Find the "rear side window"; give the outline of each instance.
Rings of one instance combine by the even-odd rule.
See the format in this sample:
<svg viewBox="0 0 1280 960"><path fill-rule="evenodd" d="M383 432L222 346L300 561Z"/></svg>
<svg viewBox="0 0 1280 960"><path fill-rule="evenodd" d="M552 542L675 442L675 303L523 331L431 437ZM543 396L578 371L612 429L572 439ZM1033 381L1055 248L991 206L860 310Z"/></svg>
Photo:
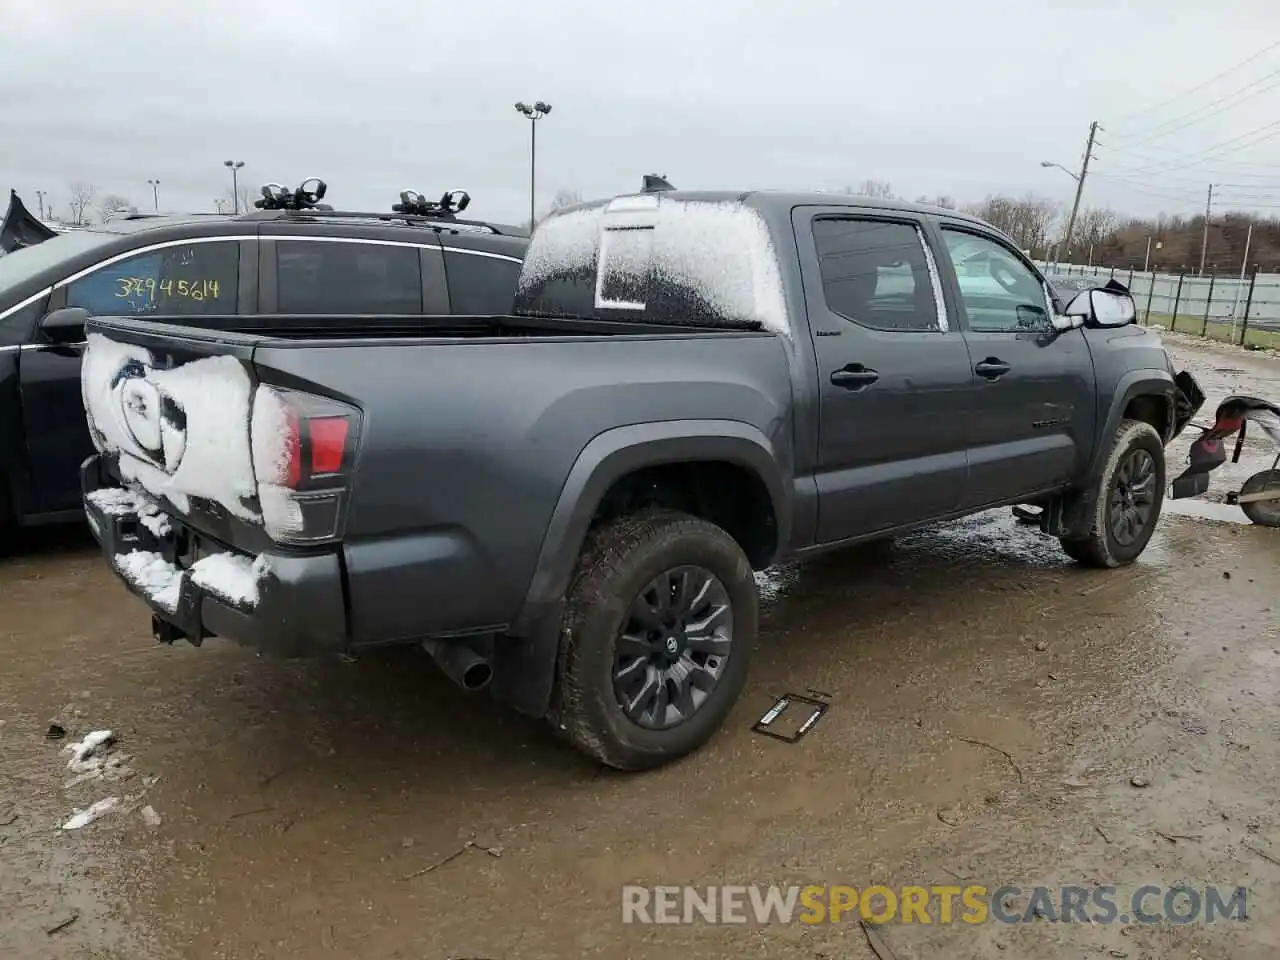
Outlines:
<svg viewBox="0 0 1280 960"><path fill-rule="evenodd" d="M451 311L456 314L475 315L504 315L512 312L515 292L521 269L521 263L473 252L464 252L446 248L444 252L445 269L449 290Z"/></svg>
<svg viewBox="0 0 1280 960"><path fill-rule="evenodd" d="M932 274L919 231L913 225L844 217L823 217L814 220L813 230L826 304L831 311L859 325L882 330L923 332L941 330Z"/></svg>
<svg viewBox="0 0 1280 960"><path fill-rule="evenodd" d="M146 252L101 267L67 286L67 305L86 309L94 315L142 315L153 313L168 315L212 315L236 313L239 257L239 244L235 241L217 241L172 246Z"/></svg>
<svg viewBox="0 0 1280 960"><path fill-rule="evenodd" d="M420 254L416 247L357 241L278 240L276 244L278 271L278 312L288 314L417 314L423 312Z"/></svg>

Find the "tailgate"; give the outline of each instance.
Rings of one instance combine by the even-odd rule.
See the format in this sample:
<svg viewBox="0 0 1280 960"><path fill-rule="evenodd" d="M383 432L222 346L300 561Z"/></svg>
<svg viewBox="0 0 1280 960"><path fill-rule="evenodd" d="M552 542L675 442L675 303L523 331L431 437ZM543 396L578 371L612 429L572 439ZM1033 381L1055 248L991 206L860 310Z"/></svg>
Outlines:
<svg viewBox="0 0 1280 960"><path fill-rule="evenodd" d="M291 405L293 393L259 385L252 366L253 353L265 337L114 317L96 317L89 322L80 384L93 442L119 480L146 491L189 524L235 547L259 551L270 541L319 541L334 535L333 523L325 527L325 536L301 536L315 505L343 477L328 477L330 483L311 483L312 477L297 466L301 452L300 429L316 405L329 406L322 398L307 397L308 407L300 416ZM344 406L337 419L357 413ZM344 439L355 440L356 428L344 432ZM329 519L338 521L333 507Z"/></svg>
<svg viewBox="0 0 1280 960"><path fill-rule="evenodd" d="M87 325L87 343L81 377L84 404L95 447L114 460L120 479L134 482L187 515L191 496L214 501L233 516L252 521L258 513L251 504L256 495L249 430L250 404L254 385L250 362L255 338L232 335L211 336L182 327L133 321L93 318Z"/></svg>

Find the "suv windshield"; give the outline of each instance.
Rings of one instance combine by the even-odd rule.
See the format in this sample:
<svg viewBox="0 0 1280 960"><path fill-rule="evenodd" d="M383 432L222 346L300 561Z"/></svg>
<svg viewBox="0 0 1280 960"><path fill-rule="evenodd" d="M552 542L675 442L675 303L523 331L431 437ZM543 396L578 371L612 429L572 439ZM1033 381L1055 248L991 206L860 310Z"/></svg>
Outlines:
<svg viewBox="0 0 1280 960"><path fill-rule="evenodd" d="M8 294L15 287L43 271L63 261L119 238L119 234L80 230L75 230L49 239L36 245L19 249L0 258L0 310L8 306Z"/></svg>

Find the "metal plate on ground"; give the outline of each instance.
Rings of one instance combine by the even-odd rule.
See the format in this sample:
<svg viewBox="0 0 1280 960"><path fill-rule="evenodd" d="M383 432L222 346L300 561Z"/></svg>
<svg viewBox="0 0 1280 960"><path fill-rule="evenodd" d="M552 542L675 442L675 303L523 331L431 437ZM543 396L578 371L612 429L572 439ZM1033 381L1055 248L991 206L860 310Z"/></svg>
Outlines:
<svg viewBox="0 0 1280 960"><path fill-rule="evenodd" d="M752 731L787 743L796 743L811 731L828 709L829 703L796 694L786 694L778 699L770 709L752 726Z"/></svg>

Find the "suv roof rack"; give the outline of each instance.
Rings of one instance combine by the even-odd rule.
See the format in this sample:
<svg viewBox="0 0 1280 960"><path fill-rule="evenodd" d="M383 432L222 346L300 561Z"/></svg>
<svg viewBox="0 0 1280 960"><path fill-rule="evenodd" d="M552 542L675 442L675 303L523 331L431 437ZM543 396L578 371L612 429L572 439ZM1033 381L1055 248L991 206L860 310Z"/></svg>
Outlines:
<svg viewBox="0 0 1280 960"><path fill-rule="evenodd" d="M311 221L325 219L370 220L416 226L426 226L438 230L469 228L488 231L497 235L507 235L491 223L436 215L421 215L393 212L346 211L327 209L314 209L292 210L255 210L241 216L240 220L282 220Z"/></svg>
<svg viewBox="0 0 1280 960"><path fill-rule="evenodd" d="M291 191L279 184L271 183L261 186L262 198L255 201L256 210L242 215L241 220L313 220L323 219L372 220L386 223L396 222L414 226L426 226L439 231L461 228L483 230L499 235L506 235L504 231L487 222L459 219L456 215L469 205L471 198L465 190L446 191L439 201L429 201L421 193L411 190L400 191L400 203L393 204L392 212L340 211L320 202L327 190L325 182L315 177L304 180L297 190Z"/></svg>

